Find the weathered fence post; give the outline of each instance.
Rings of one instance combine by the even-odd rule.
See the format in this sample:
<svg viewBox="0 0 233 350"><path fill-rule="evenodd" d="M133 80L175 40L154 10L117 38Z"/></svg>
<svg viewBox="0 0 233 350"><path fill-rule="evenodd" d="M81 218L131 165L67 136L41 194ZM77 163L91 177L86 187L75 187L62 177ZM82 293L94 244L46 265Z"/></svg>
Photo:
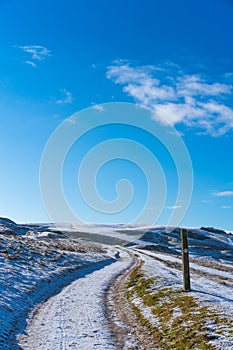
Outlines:
<svg viewBox="0 0 233 350"><path fill-rule="evenodd" d="M190 291L190 280L189 261L188 242L188 231L185 229L181 229L181 236L182 254L182 263L183 275L183 279L184 291Z"/></svg>

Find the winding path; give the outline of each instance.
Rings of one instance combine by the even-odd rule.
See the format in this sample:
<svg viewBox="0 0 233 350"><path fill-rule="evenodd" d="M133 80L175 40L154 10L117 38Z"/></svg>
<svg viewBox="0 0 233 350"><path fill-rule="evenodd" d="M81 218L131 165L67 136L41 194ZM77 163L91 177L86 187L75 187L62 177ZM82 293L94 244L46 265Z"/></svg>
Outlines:
<svg viewBox="0 0 233 350"><path fill-rule="evenodd" d="M124 270L129 268L133 263L133 258L126 251L121 250L118 259L112 264L76 280L71 284L66 287L58 294L51 298L34 311L29 319L25 333L18 336L18 344L22 350L29 350L33 349L42 350L59 350L76 349L85 350L100 349L111 350L116 349L113 342L113 338L108 326L108 321L104 306L104 297L106 290L112 279L118 275Z"/></svg>

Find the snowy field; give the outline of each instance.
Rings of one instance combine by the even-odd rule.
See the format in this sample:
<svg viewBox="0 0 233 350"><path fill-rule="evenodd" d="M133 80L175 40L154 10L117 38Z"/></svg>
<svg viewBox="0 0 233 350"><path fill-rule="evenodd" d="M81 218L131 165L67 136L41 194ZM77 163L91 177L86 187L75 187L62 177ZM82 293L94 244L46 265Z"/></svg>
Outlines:
<svg viewBox="0 0 233 350"><path fill-rule="evenodd" d="M57 233L53 234L53 238L48 238L52 233L42 232L38 233L30 231L29 227L19 227L13 223L2 219L0 222L0 349L16 349L15 337L16 333L15 331L16 327L20 330L25 329L27 315L33 309L35 305L58 293L61 289L79 277L81 272L90 273L94 269L99 269L114 262L114 256L110 256L105 249L95 245L77 240L63 239Z"/></svg>
<svg viewBox="0 0 233 350"><path fill-rule="evenodd" d="M151 287L153 292L171 288L176 291L182 291L182 273L180 239L180 231L159 227L150 228L139 226L134 227L98 225L83 226L60 224L55 226L46 224L30 225L18 225L7 219L0 219L0 349L28 350L33 349L43 350L66 349L102 349L106 350L117 349L114 334L114 328L108 325L115 322L117 327L127 328L134 332L134 325L107 312L104 300L108 287L117 276L125 275L132 264L136 254L143 276L154 281ZM196 300L198 304L218 313L220 319L224 319L220 332L215 323L210 320L208 327L210 349L233 349L233 234L210 228L197 229L189 227L190 266L192 291L188 295ZM143 299L136 295L131 301L151 324L159 326L158 320L153 313L153 309L145 305ZM142 346L125 345L123 349L156 349L142 341ZM180 312L177 307L173 316L179 318ZM120 310L123 305L115 305ZM123 244L124 248L114 244Z"/></svg>

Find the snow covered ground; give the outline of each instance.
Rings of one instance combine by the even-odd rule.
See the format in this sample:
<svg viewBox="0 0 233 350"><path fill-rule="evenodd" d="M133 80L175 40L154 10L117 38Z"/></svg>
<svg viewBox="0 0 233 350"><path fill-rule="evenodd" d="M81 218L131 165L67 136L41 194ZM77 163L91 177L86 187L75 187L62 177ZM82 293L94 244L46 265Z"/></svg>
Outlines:
<svg viewBox="0 0 233 350"><path fill-rule="evenodd" d="M132 259L128 253L121 251L119 260L114 263L99 270L94 270L92 273L84 275L65 288L57 295L51 298L38 309L36 314L28 324L25 335L18 336L20 348L26 350L36 349L40 350L69 349L83 349L81 350L100 349L111 350L115 348L111 334L109 330L103 303L104 295L106 288L113 277L129 266Z"/></svg>
<svg viewBox="0 0 233 350"><path fill-rule="evenodd" d="M165 288L182 289L181 249L180 244L180 229L171 230L165 227L150 228L143 226L127 227L123 225L76 225L60 224L55 226L50 224L18 225L8 219L0 219L0 349L37 349L41 350L68 349L101 349L108 350L115 349L113 334L109 327L109 320L103 300L110 281L132 264L132 252L137 253L137 259L143 261L142 271L145 277L154 279L154 290ZM189 227L189 236L191 279L192 291L188 294L194 297L199 304L218 311L219 315L227 320L221 327L221 335L215 333L210 344L217 349L233 349L233 328L229 333L229 325L233 325L233 234L209 228L199 229ZM133 301L141 308L143 313L153 324L157 324L157 320L153 318L152 312L138 297ZM118 243L127 244L125 249L90 242L91 240L114 245ZM209 326L210 335L216 331L215 327Z"/></svg>
<svg viewBox="0 0 233 350"><path fill-rule="evenodd" d="M191 292L187 293L189 297L193 297L198 303L200 307L205 306L216 314L218 318L222 318L224 321L217 325L215 321L211 320L208 328L210 343L215 349L228 350L233 349L233 281L232 238L221 236L217 238L214 243L213 233L210 238L207 232L207 240L211 239L210 243L212 250L207 249L206 254L201 255L205 250L200 250L196 247L204 246L203 240L200 242L190 240L191 251L190 260ZM181 256L178 249L174 251L174 240L173 247L170 245L171 252L163 253L161 245L157 246L154 239L155 247L139 241L132 249L138 254L144 263L142 267L143 273L146 277L156 281L153 286L154 290L157 291L164 289L169 289L178 291L182 291L183 287L182 274L182 263ZM149 320L152 324L158 325L158 321L152 314L150 308L146 307L137 296L134 301L137 306L139 305L145 318ZM218 247L218 242L220 242L220 250ZM204 235L200 230L198 233ZM149 247L149 250L145 249Z"/></svg>
<svg viewBox="0 0 233 350"><path fill-rule="evenodd" d="M89 267L93 270L93 268L98 269L114 262L114 251L107 254L107 250L95 245L77 240L65 239L59 237L51 239L39 234L37 238L34 233L26 228L19 227L15 224L7 220L1 219L0 226L0 349L16 349L15 334L15 328L23 329L26 325L26 318L29 312L34 308L35 304L39 303L56 294L65 286L80 276L80 272Z"/></svg>

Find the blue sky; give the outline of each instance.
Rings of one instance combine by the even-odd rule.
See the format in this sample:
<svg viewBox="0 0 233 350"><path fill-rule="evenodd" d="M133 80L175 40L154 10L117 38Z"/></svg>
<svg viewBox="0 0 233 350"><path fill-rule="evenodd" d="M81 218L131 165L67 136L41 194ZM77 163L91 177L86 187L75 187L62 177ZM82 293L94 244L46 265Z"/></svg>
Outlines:
<svg viewBox="0 0 233 350"><path fill-rule="evenodd" d="M179 131L189 151L192 160L194 175L193 198L182 224L190 226L207 225L232 230L233 190L233 166L232 157L233 135L233 47L232 43L233 25L233 2L229 0L189 0L148 0L142 1L128 0L108 1L104 0L74 1L2 1L0 3L0 24L1 28L0 55L0 109L1 127L0 150L1 163L0 182L0 216L6 216L20 222L40 222L49 220L42 204L39 185L39 170L42 153L51 134L64 120L80 110L99 104L114 102L125 102L136 103L151 110L155 121L165 119ZM118 172L124 178L135 181L135 187L138 191L129 209L128 216L130 220L145 200L146 183L139 169L123 160L118 160L103 168L97 176L97 187L104 198L112 200ZM76 171L81 159L74 154L79 152L77 145L68 157L65 166L64 185L69 201L86 221L127 221L127 215L116 218L92 213L85 209L80 198L73 195ZM171 175L172 171L161 150L153 149L154 153L163 165L168 185L168 193L163 215L158 223L164 223L167 213L174 209L173 188L178 185ZM85 143L87 149L98 142L99 135L92 135ZM110 137L120 137L111 132ZM148 140L144 138L142 143L146 145Z"/></svg>

